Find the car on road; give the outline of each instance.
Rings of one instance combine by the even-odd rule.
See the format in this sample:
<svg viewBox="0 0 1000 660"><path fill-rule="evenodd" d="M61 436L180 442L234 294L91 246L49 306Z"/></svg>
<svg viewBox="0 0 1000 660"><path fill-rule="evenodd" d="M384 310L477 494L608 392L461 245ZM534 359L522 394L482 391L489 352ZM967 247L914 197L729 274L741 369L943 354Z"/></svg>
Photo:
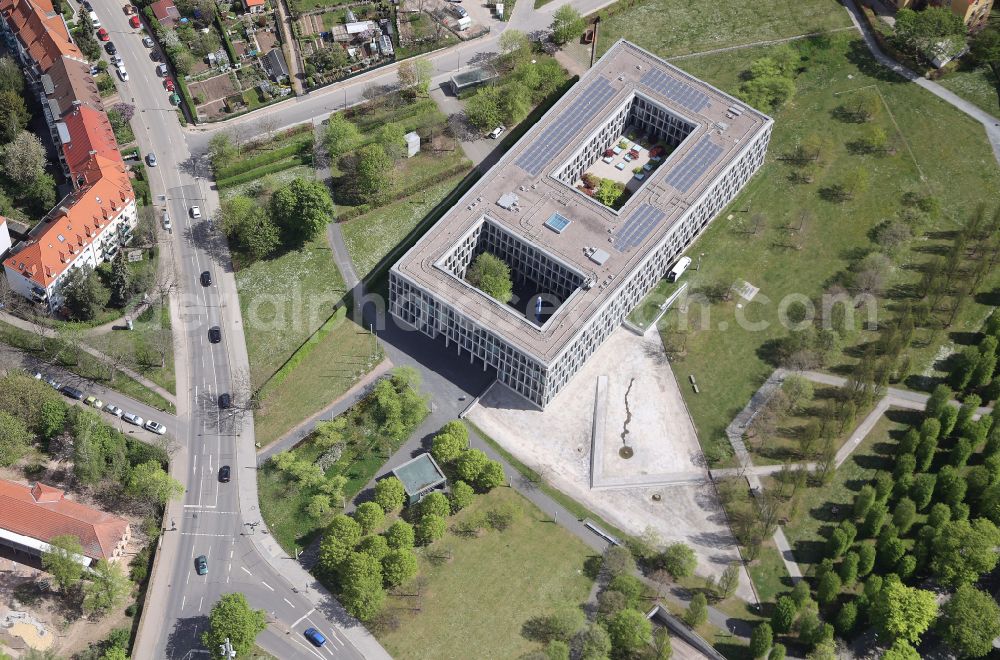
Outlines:
<svg viewBox="0 0 1000 660"><path fill-rule="evenodd" d="M231 476L231 470L229 465L225 465L220 468L219 473L219 482L226 483L230 482Z"/></svg>
<svg viewBox="0 0 1000 660"><path fill-rule="evenodd" d="M231 395L228 393L224 393L219 395L218 400L218 405L220 409L227 409L231 408Z"/></svg>
<svg viewBox="0 0 1000 660"><path fill-rule="evenodd" d="M124 411L120 408L112 404L108 404L104 407L104 411L116 417L122 417Z"/></svg>
<svg viewBox="0 0 1000 660"><path fill-rule="evenodd" d="M505 132L506 128L502 124L491 131L487 136L492 139L496 139Z"/></svg>
<svg viewBox="0 0 1000 660"><path fill-rule="evenodd" d="M304 631L305 638L316 647L322 647L326 642L326 637L315 628L310 627Z"/></svg>
<svg viewBox="0 0 1000 660"><path fill-rule="evenodd" d="M125 412L121 418L125 421L136 426L143 426L144 421L141 417L133 413Z"/></svg>
<svg viewBox="0 0 1000 660"><path fill-rule="evenodd" d="M141 24L140 18L136 15L132 15L129 19L129 23L132 28L140 28Z"/></svg>
<svg viewBox="0 0 1000 660"><path fill-rule="evenodd" d="M129 76L127 70L123 67L118 67L117 72L119 77L123 82L127 82L129 80Z"/></svg>
<svg viewBox="0 0 1000 660"><path fill-rule="evenodd" d="M100 41L110 41L110 36L107 30L102 27L97 32L97 36Z"/></svg>
<svg viewBox="0 0 1000 660"><path fill-rule="evenodd" d="M205 271L201 273L200 280L203 287L211 286L213 281L212 276L210 271Z"/></svg>
<svg viewBox="0 0 1000 660"><path fill-rule="evenodd" d="M145 36L142 40L143 45L147 48L153 48L155 44L155 43L151 37L147 36Z"/></svg>
<svg viewBox="0 0 1000 660"><path fill-rule="evenodd" d="M105 49L108 54L111 55L115 54L118 50L112 41L108 41L105 45Z"/></svg>
<svg viewBox="0 0 1000 660"><path fill-rule="evenodd" d="M85 404L99 410L103 409L104 405L103 401L92 395L85 398Z"/></svg>
<svg viewBox="0 0 1000 660"><path fill-rule="evenodd" d="M201 212L199 206L195 205L190 208L190 214L193 219L197 219L201 218Z"/></svg>
<svg viewBox="0 0 1000 660"><path fill-rule="evenodd" d="M210 328L208 335L210 343L217 343L221 342L221 328L218 326L214 326Z"/></svg>
<svg viewBox="0 0 1000 660"><path fill-rule="evenodd" d="M83 400L85 396L83 392L77 388L67 385L64 386L59 389L64 395L70 398L77 400Z"/></svg>
<svg viewBox="0 0 1000 660"><path fill-rule="evenodd" d="M145 429L157 434L162 435L166 432L166 427L162 424L153 420L148 420L144 425Z"/></svg>
<svg viewBox="0 0 1000 660"><path fill-rule="evenodd" d="M207 559L205 555L200 555L195 559L195 563L196 573L201 576L207 575L208 569L208 564Z"/></svg>
<svg viewBox="0 0 1000 660"><path fill-rule="evenodd" d="M157 165L157 161L155 153L151 152L147 156L147 163L150 167L154 167Z"/></svg>
<svg viewBox="0 0 1000 660"><path fill-rule="evenodd" d="M162 225L165 230L170 231L172 228L172 224L167 211L165 209L162 214Z"/></svg>

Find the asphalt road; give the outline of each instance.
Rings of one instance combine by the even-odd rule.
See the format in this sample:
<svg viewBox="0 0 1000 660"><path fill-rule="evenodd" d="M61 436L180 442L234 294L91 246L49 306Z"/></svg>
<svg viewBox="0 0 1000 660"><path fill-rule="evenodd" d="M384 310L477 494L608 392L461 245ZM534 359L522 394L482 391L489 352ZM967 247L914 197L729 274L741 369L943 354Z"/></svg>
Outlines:
<svg viewBox="0 0 1000 660"><path fill-rule="evenodd" d="M267 610L269 625L257 642L277 658L363 657L329 621L263 559L247 534L263 533L247 523L260 522L254 501L253 511L242 511L239 494L241 480L257 478L236 466L237 442L252 443L252 422L220 414L216 397L232 389L232 374L247 372L247 360L233 275L224 240L215 232L209 219L219 202L206 177L208 164L192 158L149 49L141 44L141 31L130 28L120 3L115 0L91 0L122 57L131 79L126 84L116 79L123 100L137 107L133 127L143 153L155 152L159 166L148 170L158 218L165 208L173 221L172 233L161 235L165 258L172 259L178 288L171 297L177 375L177 414L173 432L177 442L171 473L187 486L183 504L168 512L156 573L156 587L145 611L137 657L182 658L204 652L199 636L207 628L209 611L221 595L242 591L254 607ZM322 631L330 641L321 649L314 649L301 635L310 625ZM207 576L195 575L194 559L205 554L209 568ZM224 484L217 479L220 466L233 465L232 481ZM222 342L213 344L208 341L208 328L218 325L222 330ZM205 270L213 272L214 285L202 287L198 276ZM201 220L191 218L190 207L201 206Z"/></svg>

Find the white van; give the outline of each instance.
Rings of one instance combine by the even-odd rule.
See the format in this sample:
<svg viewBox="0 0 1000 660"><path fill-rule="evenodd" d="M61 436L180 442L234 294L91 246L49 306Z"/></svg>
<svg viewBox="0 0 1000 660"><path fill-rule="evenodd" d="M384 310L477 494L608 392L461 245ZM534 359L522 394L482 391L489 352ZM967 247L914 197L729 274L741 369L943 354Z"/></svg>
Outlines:
<svg viewBox="0 0 1000 660"><path fill-rule="evenodd" d="M671 282L676 282L687 269L691 265L692 261L690 257L685 256L680 258L667 275L667 280Z"/></svg>
<svg viewBox="0 0 1000 660"><path fill-rule="evenodd" d="M93 29L97 29L101 27L101 23L97 15L94 11L90 11L88 15L90 21Z"/></svg>

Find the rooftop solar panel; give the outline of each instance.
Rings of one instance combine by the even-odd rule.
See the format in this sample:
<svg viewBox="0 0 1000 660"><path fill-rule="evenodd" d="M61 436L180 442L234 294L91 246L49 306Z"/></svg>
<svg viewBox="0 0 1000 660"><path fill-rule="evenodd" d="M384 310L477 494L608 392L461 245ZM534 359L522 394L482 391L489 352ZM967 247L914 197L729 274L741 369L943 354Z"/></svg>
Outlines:
<svg viewBox="0 0 1000 660"><path fill-rule="evenodd" d="M606 78L599 77L583 90L571 104L541 132L531 145L525 149L515 162L523 170L531 176L537 176L544 165L548 162L574 138L597 110L601 109L614 94L615 90Z"/></svg>
<svg viewBox="0 0 1000 660"><path fill-rule="evenodd" d="M709 137L705 136L674 166L663 181L681 192L686 192L707 170L723 152L723 147L711 141Z"/></svg>
<svg viewBox="0 0 1000 660"><path fill-rule="evenodd" d="M640 83L655 91L669 99L692 111L699 112L709 104L708 96L704 93L683 82L682 82L660 70L652 69L642 76Z"/></svg>
<svg viewBox="0 0 1000 660"><path fill-rule="evenodd" d="M619 230L614 233L615 248L623 252L633 247L638 246L665 217L665 211L647 204L645 204L635 210Z"/></svg>

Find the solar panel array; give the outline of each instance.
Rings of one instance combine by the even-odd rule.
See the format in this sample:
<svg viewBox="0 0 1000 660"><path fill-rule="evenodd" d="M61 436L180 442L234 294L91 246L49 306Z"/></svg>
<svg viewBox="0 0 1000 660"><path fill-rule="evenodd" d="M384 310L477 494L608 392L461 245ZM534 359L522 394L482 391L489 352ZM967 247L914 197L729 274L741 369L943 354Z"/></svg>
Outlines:
<svg viewBox="0 0 1000 660"><path fill-rule="evenodd" d="M698 180L723 152L723 147L711 141L709 137L705 136L670 171L663 181L681 192L685 192Z"/></svg>
<svg viewBox="0 0 1000 660"><path fill-rule="evenodd" d="M599 77L584 89L577 97L560 115L553 119L534 141L519 157L515 163L530 176L537 176L544 165L548 162L574 138L591 118L594 112L603 107L616 91L605 77Z"/></svg>
<svg viewBox="0 0 1000 660"><path fill-rule="evenodd" d="M640 244L666 216L664 211L648 204L644 204L631 214L624 224L614 235L615 241L614 245L620 251L625 251Z"/></svg>
<svg viewBox="0 0 1000 660"><path fill-rule="evenodd" d="M640 83L669 99L694 112L700 112L705 106L709 105L709 96L679 79L660 70L652 69L642 76Z"/></svg>

